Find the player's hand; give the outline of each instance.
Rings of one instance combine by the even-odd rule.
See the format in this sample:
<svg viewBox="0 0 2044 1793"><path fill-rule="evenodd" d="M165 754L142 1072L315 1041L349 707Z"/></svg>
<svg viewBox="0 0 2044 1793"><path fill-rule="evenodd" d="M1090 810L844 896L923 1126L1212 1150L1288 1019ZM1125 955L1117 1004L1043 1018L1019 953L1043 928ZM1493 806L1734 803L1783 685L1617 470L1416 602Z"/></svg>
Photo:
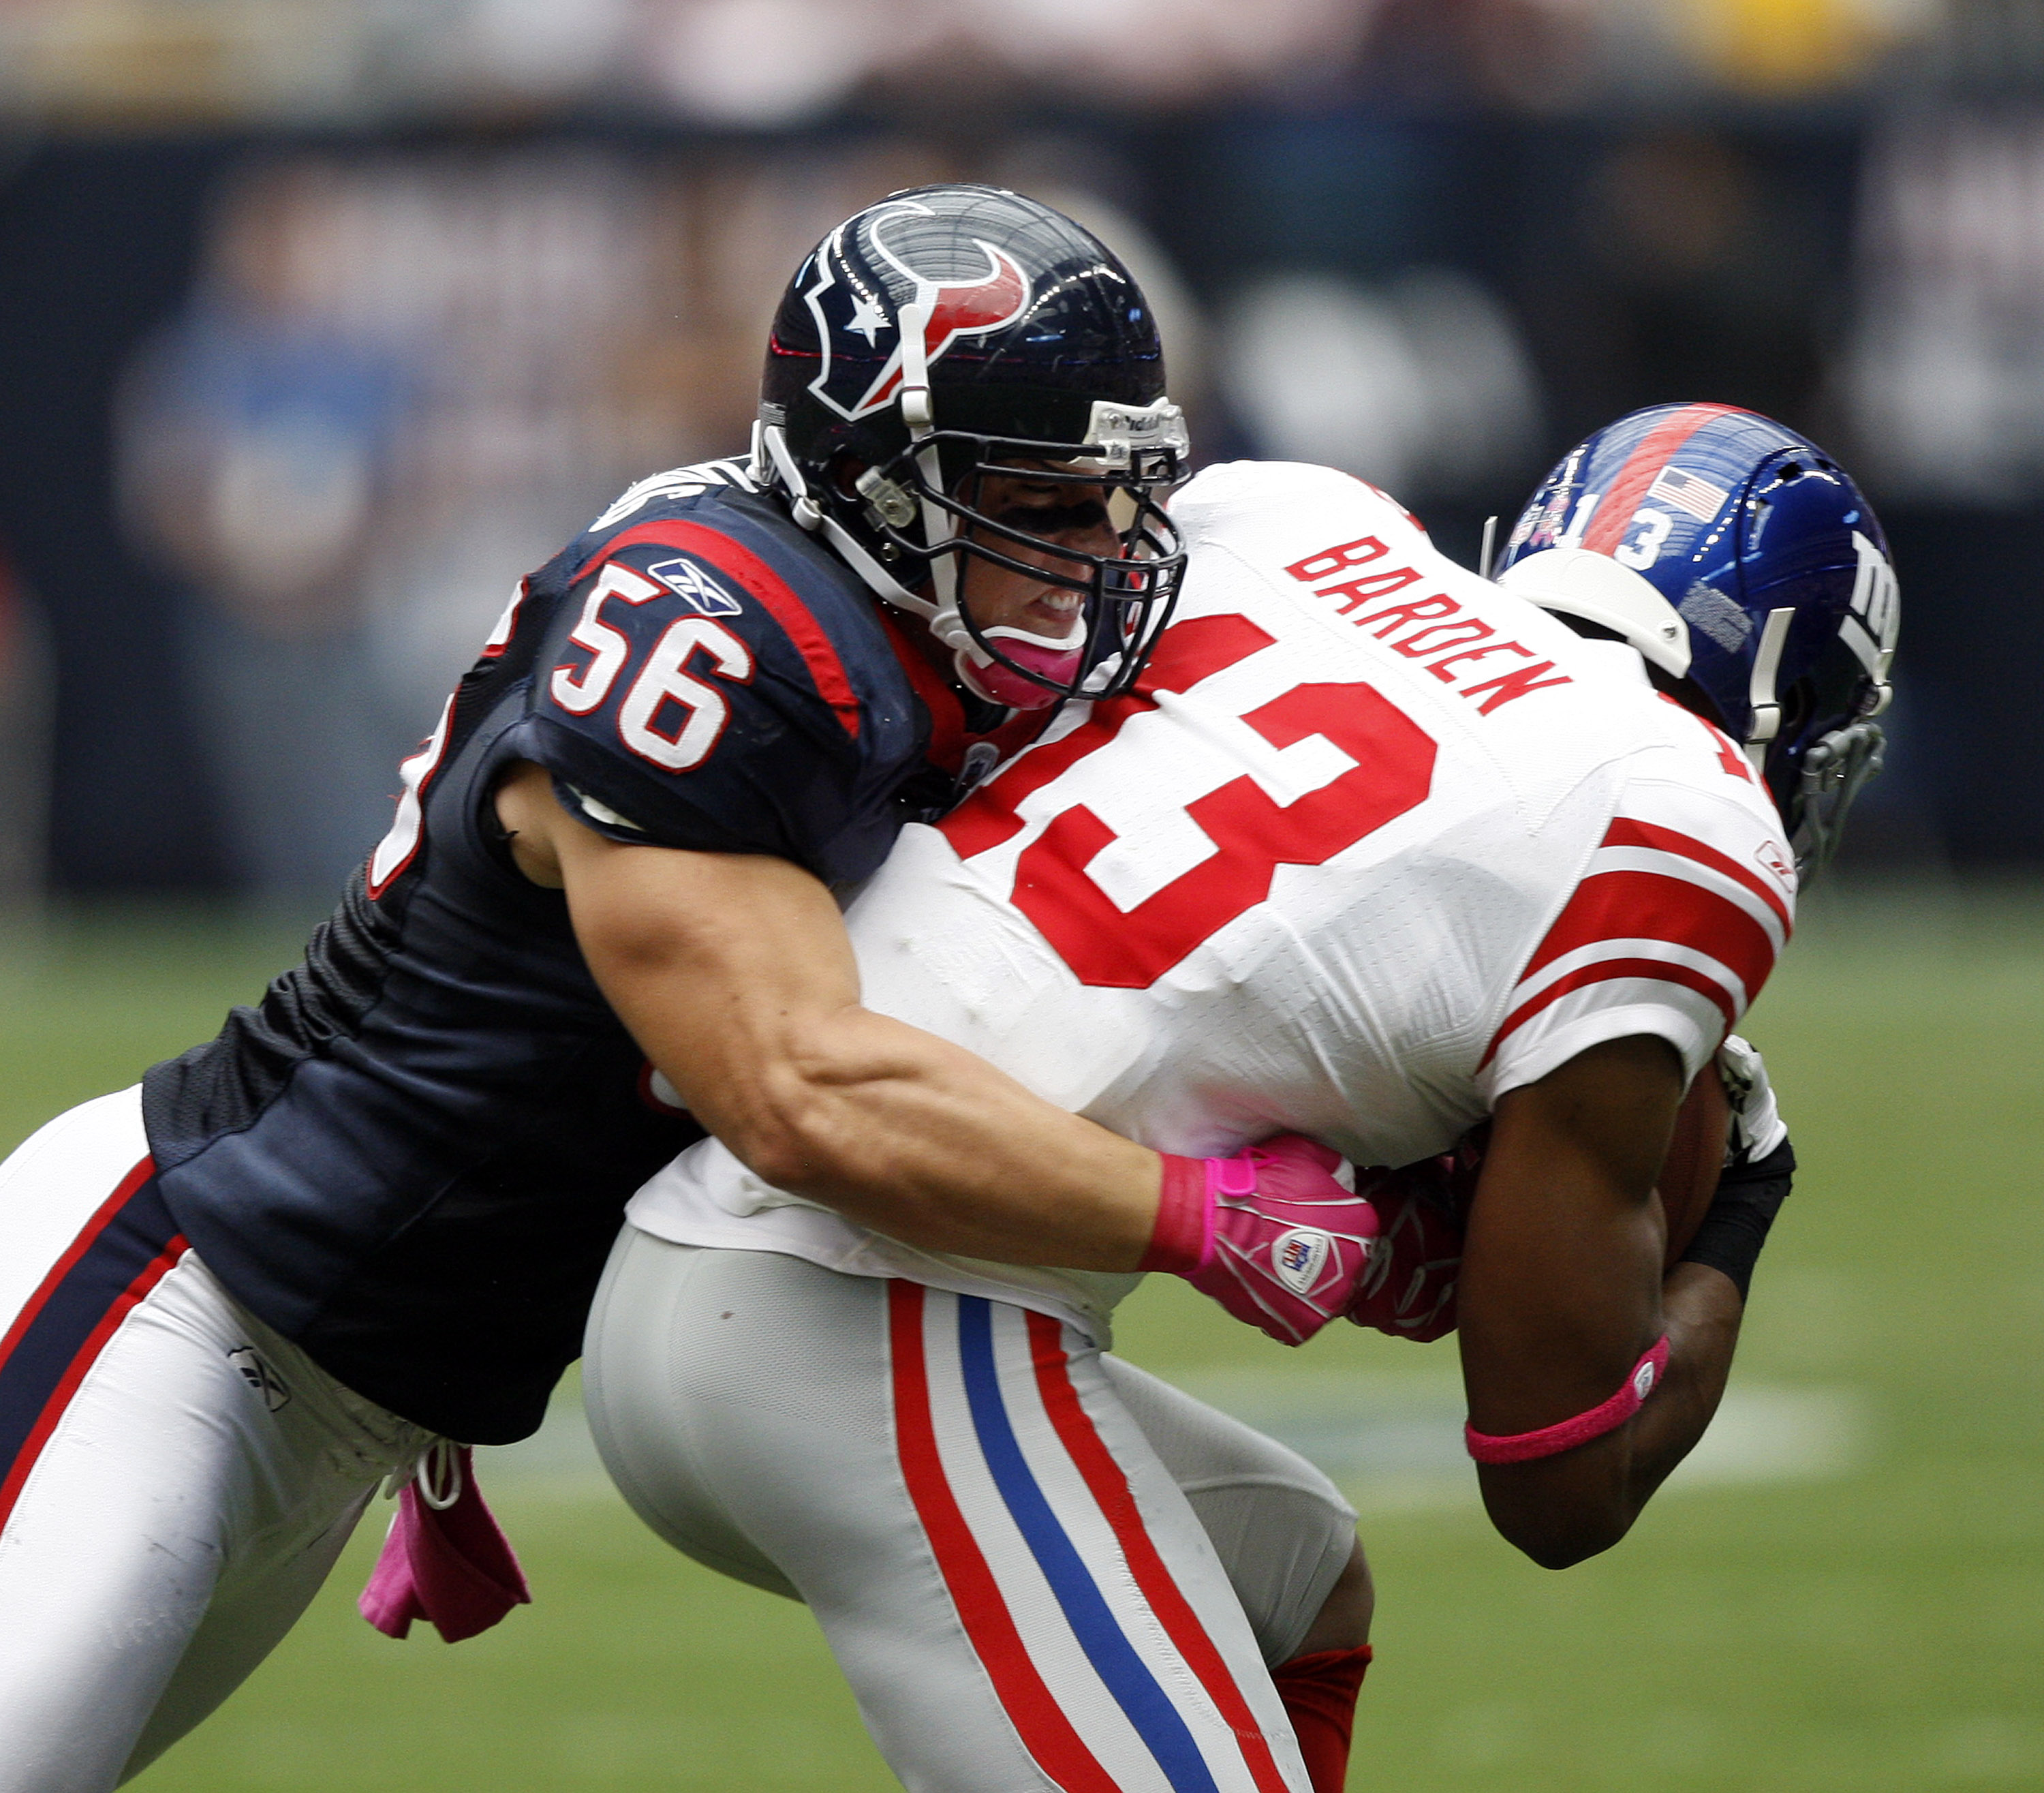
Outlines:
<svg viewBox="0 0 2044 1793"><path fill-rule="evenodd" d="M1346 1317L1356 1324L1420 1342L1430 1342L1454 1330L1457 1323L1457 1291L1462 1255L1462 1233L1454 1218L1465 1212L1477 1161L1473 1154L1451 1154L1396 1169L1358 1170L1356 1185L1378 1210L1382 1228Z"/></svg>
<svg viewBox="0 0 2044 1793"><path fill-rule="evenodd" d="M1732 1111L1733 1122L1726 1160L1727 1171L1759 1162L1775 1152L1787 1140L1788 1129L1780 1112L1763 1060L1756 1048L1740 1037L1728 1034L1719 1049L1716 1063Z"/></svg>
<svg viewBox="0 0 2044 1793"><path fill-rule="evenodd" d="M1717 1055L1717 1067L1731 1106L1732 1122L1725 1160L1712 1202L1683 1255L1683 1260L1716 1268L1733 1281L1742 1302L1749 1293L1755 1264L1777 1216L1792 1189L1796 1160L1760 1055L1747 1041L1729 1035Z"/></svg>
<svg viewBox="0 0 2044 1793"><path fill-rule="evenodd" d="M1368 1268L1379 1219L1370 1200L1351 1191L1335 1175L1343 1162L1337 1153L1299 1135L1281 1135L1228 1159L1177 1161L1202 1167L1208 1198L1208 1246L1198 1267L1179 1273L1235 1316L1287 1345L1300 1345L1346 1309Z"/></svg>

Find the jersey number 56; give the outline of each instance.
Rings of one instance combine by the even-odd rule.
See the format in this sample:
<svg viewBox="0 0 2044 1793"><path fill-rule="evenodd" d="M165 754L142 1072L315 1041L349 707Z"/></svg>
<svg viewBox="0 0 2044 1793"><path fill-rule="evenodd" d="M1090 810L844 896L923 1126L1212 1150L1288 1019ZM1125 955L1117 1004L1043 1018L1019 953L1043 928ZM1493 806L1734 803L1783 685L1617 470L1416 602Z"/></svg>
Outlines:
<svg viewBox="0 0 2044 1793"><path fill-rule="evenodd" d="M716 685L693 675L687 669L693 656L703 653L717 676L740 683L750 683L755 665L747 644L722 625L705 616L686 616L670 624L655 641L617 708L619 738L629 751L668 771L686 771L707 759L729 720L730 702ZM555 703L571 714L584 715L600 707L618 683L632 656L632 642L623 632L601 618L601 606L613 598L632 606L669 594L667 588L626 567L613 563L603 568L567 640L589 651L592 657L581 668L563 664L552 673L548 691Z"/></svg>

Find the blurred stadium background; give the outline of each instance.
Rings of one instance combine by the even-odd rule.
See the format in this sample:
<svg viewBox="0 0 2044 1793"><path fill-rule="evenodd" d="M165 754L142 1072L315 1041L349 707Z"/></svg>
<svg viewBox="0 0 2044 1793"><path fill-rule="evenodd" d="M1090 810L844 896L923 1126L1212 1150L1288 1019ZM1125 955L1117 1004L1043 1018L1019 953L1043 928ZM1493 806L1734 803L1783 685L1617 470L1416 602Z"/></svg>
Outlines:
<svg viewBox="0 0 2044 1793"><path fill-rule="evenodd" d="M1457 1455L1452 1360L1358 1336L1285 1356L1159 1289L1137 1298L1127 1349L1320 1455L1363 1505L1382 1583L1381 1665L1366 1693L1354 1785L1454 1789L2044 1787L2044 1265L2032 1195L2044 1149L2036 1018L2044 1009L2044 717L2029 660L2044 515L2044 0L0 0L0 1146L205 1033L282 962L385 823L394 774L511 586L634 476L743 443L768 306L800 252L836 219L889 190L936 178L993 179L1059 203L1125 251L1155 298L1200 454L1328 460L1397 491L1462 559L1572 439L1635 405L1709 397L1765 410L1831 446L1873 492L1894 541L1907 605L1892 758L1754 1026L1787 1091L1808 1174L1762 1277L1735 1395L1707 1452L1616 1554L1556 1579L1527 1567L1488 1533ZM889 1784L802 1613L694 1571L640 1532L591 1469L570 1391L548 1432L490 1467L541 1602L459 1651L378 1638L351 1614L367 1538L304 1626L221 1717L144 1779L146 1788L875 1788Z"/></svg>

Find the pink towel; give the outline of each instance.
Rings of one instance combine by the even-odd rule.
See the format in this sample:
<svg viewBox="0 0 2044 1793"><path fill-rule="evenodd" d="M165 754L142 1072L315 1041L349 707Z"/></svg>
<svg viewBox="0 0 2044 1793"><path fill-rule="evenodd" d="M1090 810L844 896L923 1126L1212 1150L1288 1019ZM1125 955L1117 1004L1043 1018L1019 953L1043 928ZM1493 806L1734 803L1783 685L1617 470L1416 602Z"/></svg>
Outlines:
<svg viewBox="0 0 2044 1793"><path fill-rule="evenodd" d="M403 1639L416 1618L430 1620L448 1643L458 1642L495 1626L516 1603L530 1603L529 1589L512 1548L475 1486L469 1449L459 1446L454 1453L460 1490L455 1500L442 1510L421 1499L416 1481L406 1483L380 1556L357 1604L363 1618L386 1635Z"/></svg>

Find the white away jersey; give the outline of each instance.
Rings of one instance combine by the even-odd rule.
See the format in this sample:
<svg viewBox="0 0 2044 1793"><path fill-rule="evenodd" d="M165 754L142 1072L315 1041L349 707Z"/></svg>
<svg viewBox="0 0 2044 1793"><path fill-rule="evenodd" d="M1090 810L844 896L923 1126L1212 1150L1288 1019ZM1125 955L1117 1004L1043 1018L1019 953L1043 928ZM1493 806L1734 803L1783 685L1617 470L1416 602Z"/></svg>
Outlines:
<svg viewBox="0 0 2044 1793"><path fill-rule="evenodd" d="M1758 992L1791 929L1795 876L1773 805L1730 739L1652 691L1631 648L1581 639L1550 615L1447 560L1395 502L1348 476L1303 465L1238 463L1203 472L1173 502L1191 552L1181 604L1135 695L1070 711L937 828L910 827L847 916L869 1005L970 1048L1047 1098L1158 1149L1222 1155L1278 1130L1310 1133L1359 1163L1399 1164L1446 1150L1497 1100L1599 1041L1644 1033L1668 1039L1692 1076ZM632 1202L635 1225L680 1242L786 1250L843 1271L896 1275L1043 1308L1105 1337L1106 1314L1135 1278L1000 1266L922 1254L769 1188L712 1141L684 1155Z"/></svg>

